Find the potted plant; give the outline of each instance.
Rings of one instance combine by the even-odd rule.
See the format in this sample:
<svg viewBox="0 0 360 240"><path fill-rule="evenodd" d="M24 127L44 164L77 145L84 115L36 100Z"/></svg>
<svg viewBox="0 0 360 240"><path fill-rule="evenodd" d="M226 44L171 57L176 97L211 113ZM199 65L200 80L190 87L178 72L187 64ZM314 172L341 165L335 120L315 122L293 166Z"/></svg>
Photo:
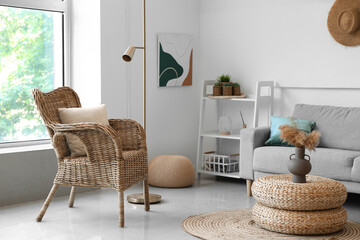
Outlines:
<svg viewBox="0 0 360 240"><path fill-rule="evenodd" d="M222 87L220 82L216 82L213 87L213 96L221 96L222 94Z"/></svg>
<svg viewBox="0 0 360 240"><path fill-rule="evenodd" d="M233 94L233 87L231 83L227 83L225 84L224 84L222 88L222 92L223 96L232 96Z"/></svg>
<svg viewBox="0 0 360 240"><path fill-rule="evenodd" d="M233 95L238 96L242 95L241 94L240 87L239 83L235 82L232 86L233 86Z"/></svg>
<svg viewBox="0 0 360 240"><path fill-rule="evenodd" d="M231 77L229 74L223 74L217 77L218 82L219 82L223 85L229 83L230 83Z"/></svg>

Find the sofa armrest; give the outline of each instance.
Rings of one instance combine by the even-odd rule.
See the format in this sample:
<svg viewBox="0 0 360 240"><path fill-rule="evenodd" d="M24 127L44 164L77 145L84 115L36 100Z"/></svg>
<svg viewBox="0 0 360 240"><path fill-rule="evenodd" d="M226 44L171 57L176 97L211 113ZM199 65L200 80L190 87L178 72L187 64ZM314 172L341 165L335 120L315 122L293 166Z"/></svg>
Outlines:
<svg viewBox="0 0 360 240"><path fill-rule="evenodd" d="M244 179L249 179L254 180L253 165L253 161L254 149L258 147L263 146L266 141L270 136L270 127L260 127L256 128L249 128L241 130L240 137L240 177Z"/></svg>

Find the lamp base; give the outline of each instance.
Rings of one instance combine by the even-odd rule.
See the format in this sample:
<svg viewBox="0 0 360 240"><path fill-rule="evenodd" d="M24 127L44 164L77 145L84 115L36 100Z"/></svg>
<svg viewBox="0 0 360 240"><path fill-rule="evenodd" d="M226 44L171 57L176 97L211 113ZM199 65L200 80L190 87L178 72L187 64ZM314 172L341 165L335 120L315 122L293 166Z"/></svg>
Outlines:
<svg viewBox="0 0 360 240"><path fill-rule="evenodd" d="M132 194L127 196L127 201L130 203L140 204L144 204L144 198L143 193L138 193L136 194ZM152 204L157 203L161 201L161 195L155 194L153 194L149 193L149 203Z"/></svg>

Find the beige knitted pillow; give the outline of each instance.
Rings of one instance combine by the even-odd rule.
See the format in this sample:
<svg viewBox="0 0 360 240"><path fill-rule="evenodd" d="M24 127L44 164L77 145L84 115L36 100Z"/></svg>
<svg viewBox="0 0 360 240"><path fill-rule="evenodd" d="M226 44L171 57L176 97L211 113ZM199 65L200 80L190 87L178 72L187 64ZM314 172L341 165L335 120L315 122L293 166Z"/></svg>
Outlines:
<svg viewBox="0 0 360 240"><path fill-rule="evenodd" d="M98 123L106 125L109 125L105 104L98 106L94 107L82 108L59 108L58 110L60 118L63 124L68 124L86 122ZM69 147L71 151L71 156L75 157L82 156L86 156L86 152L82 143L77 137L69 136L68 135L67 139Z"/></svg>

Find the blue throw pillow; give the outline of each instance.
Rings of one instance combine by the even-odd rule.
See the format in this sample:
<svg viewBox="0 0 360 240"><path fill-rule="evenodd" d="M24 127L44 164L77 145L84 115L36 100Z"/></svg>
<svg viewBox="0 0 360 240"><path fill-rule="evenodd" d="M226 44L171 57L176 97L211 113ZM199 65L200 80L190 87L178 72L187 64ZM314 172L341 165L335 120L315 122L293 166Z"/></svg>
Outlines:
<svg viewBox="0 0 360 240"><path fill-rule="evenodd" d="M304 131L308 134L313 130L315 126L315 122L313 121L304 120L300 119L286 117L272 116L271 115L270 121L271 119L271 124L270 131L271 129L270 137L265 143L265 145L274 145L293 146L286 143L288 142L283 142L280 138L281 132L279 128L282 125L292 125L295 123L297 128Z"/></svg>

